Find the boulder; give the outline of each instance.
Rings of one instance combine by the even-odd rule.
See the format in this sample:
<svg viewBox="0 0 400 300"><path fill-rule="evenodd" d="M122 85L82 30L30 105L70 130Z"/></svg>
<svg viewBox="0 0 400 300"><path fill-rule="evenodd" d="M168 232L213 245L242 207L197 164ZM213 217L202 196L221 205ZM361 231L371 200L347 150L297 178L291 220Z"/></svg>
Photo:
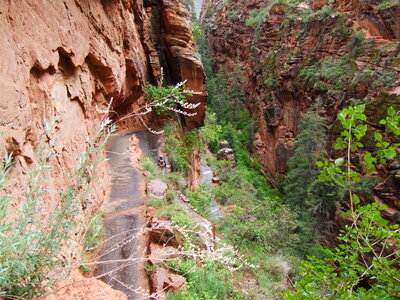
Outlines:
<svg viewBox="0 0 400 300"><path fill-rule="evenodd" d="M178 190L177 192L176 190L176 193L180 200L181 200L186 203L190 203L190 201L182 192Z"/></svg>
<svg viewBox="0 0 400 300"><path fill-rule="evenodd" d="M165 247L158 244L152 243L151 242L148 248L148 261L150 265L154 265L161 262L165 261L166 259L173 258L177 257L178 255L177 249L172 247L168 246Z"/></svg>
<svg viewBox="0 0 400 300"><path fill-rule="evenodd" d="M151 242L165 246L170 246L178 248L181 244L181 242L178 238L174 233L174 230L170 222L153 221L147 225L151 227L150 236L150 240Z"/></svg>
<svg viewBox="0 0 400 300"><path fill-rule="evenodd" d="M175 274L168 270L163 268L157 268L150 273L150 286L152 294L155 294L156 299L166 299L166 293L170 290L176 291L185 287L186 283L186 279L182 276Z"/></svg>
<svg viewBox="0 0 400 300"><path fill-rule="evenodd" d="M147 207L146 209L145 216L146 218L151 219L156 219L157 217L157 209L153 207Z"/></svg>
<svg viewBox="0 0 400 300"><path fill-rule="evenodd" d="M213 177L212 179L212 183L216 184L220 184L220 178L216 177Z"/></svg>
<svg viewBox="0 0 400 300"><path fill-rule="evenodd" d="M220 149L217 153L217 159L219 160L223 160L228 161L232 163L232 167L236 165L236 160L234 154L233 149L229 148L229 145L228 141L222 141L220 144Z"/></svg>
<svg viewBox="0 0 400 300"><path fill-rule="evenodd" d="M168 187L165 183L160 180L152 180L148 183L147 188L147 190L150 197L161 199L164 199L166 195L166 190L167 192Z"/></svg>

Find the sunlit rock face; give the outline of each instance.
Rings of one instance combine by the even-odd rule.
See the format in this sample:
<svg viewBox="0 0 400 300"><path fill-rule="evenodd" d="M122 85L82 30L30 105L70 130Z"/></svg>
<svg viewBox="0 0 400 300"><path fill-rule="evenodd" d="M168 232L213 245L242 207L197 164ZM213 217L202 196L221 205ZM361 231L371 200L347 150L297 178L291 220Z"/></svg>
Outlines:
<svg viewBox="0 0 400 300"><path fill-rule="evenodd" d="M205 111L206 93L204 74L200 61L196 58L189 13L179 1L116 1L85 1L81 0L49 1L28 0L24 1L3 1L0 5L1 46L0 65L0 99L1 133L0 141L2 154L6 151L12 151L15 157L10 189L15 195L22 190L24 179L34 160L34 153L38 146L40 133L46 122L57 116L60 120L56 126L54 135L46 137L47 141L56 143L55 149L57 156L53 163L52 179L48 187L50 191L59 191L66 185L68 172L72 170L78 158L87 147L87 137L93 136L100 122L105 118L104 112L109 106L114 122L144 106L144 87L147 81L155 84L160 81L162 67L168 83L174 84L187 79L186 87L201 92L188 100L201 103L194 118L186 119L185 129L189 130L203 124ZM94 185L94 192L88 210L96 209L105 199L109 180L105 164L96 171L103 182ZM135 117L117 123L119 128L138 128L144 125ZM57 205L55 194L50 192L45 200L49 211ZM144 122L152 122L153 114L142 117Z"/></svg>

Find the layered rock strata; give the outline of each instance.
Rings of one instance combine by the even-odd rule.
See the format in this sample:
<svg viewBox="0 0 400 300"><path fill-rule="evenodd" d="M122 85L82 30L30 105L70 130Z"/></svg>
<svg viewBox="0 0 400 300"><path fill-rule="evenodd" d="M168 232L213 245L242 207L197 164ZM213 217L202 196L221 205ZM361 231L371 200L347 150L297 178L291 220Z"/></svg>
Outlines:
<svg viewBox="0 0 400 300"><path fill-rule="evenodd" d="M400 110L399 88L400 84L400 6L393 6L384 10L362 1L336 1L333 7L328 7L328 2L315 0L307 4L299 1L294 8L284 4L275 4L271 1L254 0L233 2L229 1L208 0L203 4L202 25L207 35L215 70L221 68L228 75L239 65L243 71L243 89L247 97L246 107L256 119L259 127L253 149L264 167L264 171L270 179L274 180L278 174L284 174L287 170L286 162L290 156L301 116L306 111L312 108L317 110L328 119L330 126L330 147L341 129L335 121L337 113L346 105L362 102L367 103L367 115L371 124L381 130L378 121L386 116L386 108L391 105ZM372 138L365 142L368 151L373 149ZM385 170L381 175L385 178L391 170ZM393 200L388 199L388 204L394 206Z"/></svg>
<svg viewBox="0 0 400 300"><path fill-rule="evenodd" d="M78 157L87 148L86 139L94 134L101 121L108 116L106 110L110 105L110 115L120 128L139 128L144 126L139 118L130 118L117 122L126 115L139 110L144 104L144 87L147 81L158 83L162 68L169 74L168 83L174 84L187 79L186 87L201 92L188 100L201 103L194 118L185 119L186 130L201 126L204 118L206 96L202 66L195 53L190 22L190 15L179 1L128 1L124 0L100 1L8 1L0 3L0 22L2 30L0 37L2 52L0 59L0 87L2 94L0 101L1 131L0 143L2 153L13 152L15 162L11 176L15 181L10 189L16 193L23 189L22 179L32 165L44 124L56 117L60 120L56 126L54 135L47 137L48 142L55 142L56 157L49 189L54 191L62 189L66 182L66 175L74 166ZM107 183L94 186L94 203L102 203L107 189ZM49 193L48 209L54 208L57 202ZM98 170L100 177L107 180L104 167ZM151 122L154 116L150 114L143 117L143 122Z"/></svg>
<svg viewBox="0 0 400 300"><path fill-rule="evenodd" d="M157 117L149 113L140 119L135 117L122 119L128 115L140 111L144 104L144 87L147 82L159 83L163 67L167 83L174 84L186 80L186 88L200 92L190 98L189 102L201 103L195 117L182 119L184 129L189 130L201 126L204 120L206 96L205 80L201 63L197 57L192 37L190 15L179 0L142 0L136 1L124 0L94 1L74 0L52 1L27 0L23 1L1 1L0 6L1 47L0 64L0 133L0 150L2 156L7 152L13 152L13 166L7 191L12 197L12 207L18 207L22 204L19 196L25 188L29 170L35 165L35 153L39 149L40 137L46 123L56 118L54 132L43 137L47 144L56 144L52 149L56 158L51 161L52 169L49 180L45 185L49 192L43 198L45 219L60 203L56 192L64 189L68 183L67 174L71 172L82 154L89 146L86 139L93 137L101 121L110 116L119 129L143 128L143 123L150 124L157 122ZM93 195L81 205L89 213L96 211L106 198L109 187L109 176L105 163L96 170L100 182L93 185ZM10 213L9 218L15 217Z"/></svg>

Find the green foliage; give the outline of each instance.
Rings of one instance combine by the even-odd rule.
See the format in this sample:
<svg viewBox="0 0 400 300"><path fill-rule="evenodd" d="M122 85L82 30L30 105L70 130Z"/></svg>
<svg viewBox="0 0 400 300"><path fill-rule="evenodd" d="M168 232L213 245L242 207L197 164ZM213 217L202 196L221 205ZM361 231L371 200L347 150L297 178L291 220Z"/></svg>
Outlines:
<svg viewBox="0 0 400 300"><path fill-rule="evenodd" d="M395 84L398 77L396 72L392 70L383 70L382 73L377 75L375 80L372 85L373 90L374 89L378 89L390 90L394 88L395 88Z"/></svg>
<svg viewBox="0 0 400 300"><path fill-rule="evenodd" d="M362 177L360 181L354 184L354 188L353 191L357 194L361 195L365 198L368 198L372 203L373 199L373 190L380 181L380 179L379 178L371 177Z"/></svg>
<svg viewBox="0 0 400 300"><path fill-rule="evenodd" d="M221 139L223 131L223 127L219 124L218 123L216 114L212 112L208 112L206 116L206 118L204 126L200 128L200 136L202 140L205 145L209 145L209 147L214 148L218 147L219 141L221 141Z"/></svg>
<svg viewBox="0 0 400 300"><path fill-rule="evenodd" d="M215 76L212 71L206 40L204 40L200 51L206 71L209 95L208 104L208 112L213 114L214 122L222 130L215 137L214 142L209 143L210 150L214 153L218 151L220 141L227 140L234 151L237 164L233 169L230 162L209 159L208 163L221 181L220 185L214 187L210 195L204 196L196 194L193 202L200 202L201 206L206 207L211 199L224 206L222 210L225 216L218 221L218 229L222 240L234 245L236 249L247 252L251 258L257 253L262 261L272 253L291 253L294 246L298 246L299 238L296 232L298 226L297 213L293 212L287 205L283 205L279 193L268 185L260 163L252 157L249 151L253 143L256 127L252 116L246 112L246 97L242 87L246 85L246 77L239 64L230 72L224 73L221 69ZM270 264L263 266L261 270L250 269L251 276L257 284L252 288L257 290L254 295L262 294L259 286L261 282L268 290L272 298L285 286L287 280L282 280L278 264ZM193 290L190 285L188 291L178 293L174 299L233 299L234 295L218 297ZM265 65L269 64L268 75L273 74L276 57L272 53L266 60Z"/></svg>
<svg viewBox="0 0 400 300"><path fill-rule="evenodd" d="M193 30L193 38L196 45L198 45L201 41L203 33L200 27L197 22L193 22L192 24Z"/></svg>
<svg viewBox="0 0 400 300"><path fill-rule="evenodd" d="M246 26L253 27L254 27L258 26L266 21L268 17L270 8L273 6L271 5L269 5L265 7L260 9L255 9L251 10L248 17L245 22Z"/></svg>
<svg viewBox="0 0 400 300"><path fill-rule="evenodd" d="M94 172L98 164L103 161L101 154L109 137L114 130L109 121L101 124L93 139L87 141L87 150L80 158L77 165L68 177L70 181L61 191L52 191L59 200L57 208L49 214L49 220L40 217L47 209L41 200L49 194L48 185L50 178L52 163L56 156L54 152L55 143L47 141L53 134L53 130L59 120L54 120L50 125L46 124L45 130L41 135L40 143L37 148L34 165L30 171L25 191L20 195L21 207L16 213L18 222L12 222L6 217L10 213L11 198L7 191L7 176L10 170L12 162L12 155L8 154L0 164L0 251L1 255L0 274L0 295L18 298L31 299L41 295L58 280L63 273L63 268L67 262L62 256L63 246L68 246L73 239L72 233L78 225L76 217L82 214L82 205L90 195L90 184L95 178ZM89 247L94 246L95 242L90 242Z"/></svg>
<svg viewBox="0 0 400 300"><path fill-rule="evenodd" d="M362 47L366 40L364 32L360 31L358 32L356 32L352 33L350 42L348 45L348 49L350 49L353 57L356 57L359 53L359 51Z"/></svg>
<svg viewBox="0 0 400 300"><path fill-rule="evenodd" d="M303 79L307 81L307 85L315 89L323 91L328 91L329 93L338 94L342 93L343 89L349 84L353 71L351 68L351 64L349 58L344 58L340 59L329 57L322 60L318 60L308 66L300 71L299 76Z"/></svg>
<svg viewBox="0 0 400 300"><path fill-rule="evenodd" d="M397 0L361 0L361 2L370 4L371 5L372 5L375 10L382 10L399 5L399 1Z"/></svg>
<svg viewBox="0 0 400 300"><path fill-rule="evenodd" d="M171 216L171 220L174 225L177 225L183 228L192 228L193 226L192 220L191 216L187 214L184 212L179 211L177 212Z"/></svg>
<svg viewBox="0 0 400 300"><path fill-rule="evenodd" d="M194 210L195 211L203 215L207 215L208 213L207 209L209 206L211 202L211 192L208 186L201 186L199 189L194 192L189 191L187 195Z"/></svg>
<svg viewBox="0 0 400 300"><path fill-rule="evenodd" d="M285 190L287 203L302 210L305 208L304 203L308 197L308 187L319 175L320 171L315 165L316 161L325 154L326 132L327 129L326 120L313 111L310 111L303 115L299 127L300 133L297 135L295 145L293 149L294 155L289 159L288 164L289 171L285 181Z"/></svg>
<svg viewBox="0 0 400 300"><path fill-rule="evenodd" d="M194 271L196 266L194 261L189 259L169 259L171 260L166 260L165 263L166 267L167 267L173 271L181 275L185 275L189 273Z"/></svg>
<svg viewBox="0 0 400 300"><path fill-rule="evenodd" d="M183 189L185 188L187 184L185 179L184 177L184 173L183 173L175 171L165 175L164 179L167 184L169 184L169 186L175 189Z"/></svg>
<svg viewBox="0 0 400 300"><path fill-rule="evenodd" d="M176 192L173 190L169 190L171 189L167 190L166 199L168 203L172 203L176 200L177 196Z"/></svg>
<svg viewBox="0 0 400 300"><path fill-rule="evenodd" d="M176 203L172 203L172 204L162 206L157 212L157 214L158 218L162 219L171 220L174 215L182 211L182 207L180 206Z"/></svg>
<svg viewBox="0 0 400 300"><path fill-rule="evenodd" d="M297 225L296 216L288 207L280 204L280 199L276 192L269 187L265 181L265 178L260 175L260 182L257 178L258 174L244 166L230 167L228 162L222 161L210 161L211 165L220 179L222 184L213 188L213 198L218 202L226 206L231 207L233 213L228 215L220 221L219 229L229 242L235 245L237 249L246 250L258 249L264 253L288 250L298 243L298 238L294 232Z"/></svg>
<svg viewBox="0 0 400 300"><path fill-rule="evenodd" d="M260 267L249 271L252 272L256 275L257 280L261 287L262 294L269 298L276 298L276 296L286 289L286 285L287 277L291 268L288 263L288 259L279 255L272 255L268 256L260 256L256 258L256 264Z"/></svg>
<svg viewBox="0 0 400 300"><path fill-rule="evenodd" d="M172 170L175 171L181 172L185 174L188 172L190 160L194 149L201 146L201 141L197 130L194 130L182 137L181 136L174 127L169 126L164 129L164 133L166 137L166 150L169 154L170 161Z"/></svg>
<svg viewBox="0 0 400 300"><path fill-rule="evenodd" d="M314 242L318 236L317 222L322 223L329 211L335 208L335 203L339 196L338 189L331 184L327 183L322 183L317 180L321 172L315 165L316 161L325 155L326 131L327 129L326 120L313 111L310 111L303 115L299 126L300 132L297 136L293 155L288 162L288 172L284 183L285 201L293 210L298 212L299 226L297 230L299 237L301 241L298 246L298 250L302 255L307 254L311 251Z"/></svg>
<svg viewBox="0 0 400 300"><path fill-rule="evenodd" d="M239 65L236 65L233 71L226 75L221 69L212 80L212 83L209 87L209 106L216 116L220 124L231 122L233 123L241 121L243 113L243 107L245 99L245 95L243 90L244 80L243 71Z"/></svg>
<svg viewBox="0 0 400 300"><path fill-rule="evenodd" d="M267 21L269 16L269 12L272 6L276 4L283 4L287 6L285 13L288 20L293 21L300 21L305 24L309 23L315 19L323 20L333 16L337 13L336 12L332 5L325 5L319 10L315 12L310 8L302 9L300 13L298 7L302 2L298 0L274 0L267 3L267 5L260 8L251 10L245 24L250 27L256 28ZM338 30L342 30L344 34L348 32L341 24Z"/></svg>
<svg viewBox="0 0 400 300"><path fill-rule="evenodd" d="M180 104L186 103L186 97L192 95L189 91L184 89L183 82L175 86L163 86L161 81L160 85L155 86L148 83L145 87L145 99L154 110L158 114L165 114L172 110L177 110Z"/></svg>
<svg viewBox="0 0 400 300"><path fill-rule="evenodd" d="M157 166L153 159L152 159L148 157L145 157L141 158L141 164L144 170L145 170L151 174L151 175L155 175L156 169L157 171Z"/></svg>
<svg viewBox="0 0 400 300"><path fill-rule="evenodd" d="M387 115L386 119L382 120L379 122L381 125L385 125L388 129L391 132L395 135L400 135L400 125L399 127L400 121L400 116L398 112L397 114L395 110L393 107L389 107L388 110L388 117ZM395 145L398 146L400 146L397 142ZM379 145L376 146L380 147Z"/></svg>
<svg viewBox="0 0 400 300"><path fill-rule="evenodd" d="M392 225L381 216L381 211L387 208L375 202L364 206L360 205L360 197L353 192L357 190L357 182L360 182L360 174L353 170L351 159L351 153L363 147L360 141L367 131L366 118L363 105L343 109L338 116L343 128L341 135L336 141L335 149L346 149L346 157L341 157L332 162L316 162L323 170L320 176L321 181L332 181L347 190L350 200L350 209L344 216L352 221L351 225L347 225L338 238L341 242L338 247L328 251L329 257L323 260L312 257L303 263L301 270L302 279L296 286L297 292L285 292L285 299L305 299L326 298L349 299L396 299L400 291L399 287L400 279L398 275L398 263L399 251L396 246L400 241L399 224ZM367 153L364 158L364 162L371 173L379 158L391 159L397 156L397 150L387 152L383 150L392 147L390 142L385 142L382 135L376 132L375 137L378 149L377 153ZM389 108L386 120L399 116L393 108ZM392 132L396 133L399 127L395 124ZM380 121L385 125L388 123Z"/></svg>
<svg viewBox="0 0 400 300"><path fill-rule="evenodd" d="M187 275L188 287L187 291L180 291L175 294L169 294L168 299L171 300L189 299L204 300L231 299L233 298L234 292L233 286L229 279L229 271L228 273L222 268L218 268L211 266L206 266L195 270L197 271L192 272Z"/></svg>
<svg viewBox="0 0 400 300"><path fill-rule="evenodd" d="M103 213L98 213L92 218L88 224L86 231L84 235L85 239L84 238L85 246L85 251L87 252L95 250L101 242L102 238L104 237L105 231L103 221L103 217L104 217Z"/></svg>
<svg viewBox="0 0 400 300"><path fill-rule="evenodd" d="M157 208L163 207L166 204L164 200L157 198L150 198L147 203L148 206L151 206Z"/></svg>
<svg viewBox="0 0 400 300"><path fill-rule="evenodd" d="M214 144L218 143L223 128L217 123L215 114L211 113L207 115L204 126L197 130L196 129L184 135L178 132L176 128L169 126L164 129L164 131L166 138L166 150L169 154L172 170L186 174L190 167L190 162L194 149L199 149L203 152L205 152L209 143Z"/></svg>

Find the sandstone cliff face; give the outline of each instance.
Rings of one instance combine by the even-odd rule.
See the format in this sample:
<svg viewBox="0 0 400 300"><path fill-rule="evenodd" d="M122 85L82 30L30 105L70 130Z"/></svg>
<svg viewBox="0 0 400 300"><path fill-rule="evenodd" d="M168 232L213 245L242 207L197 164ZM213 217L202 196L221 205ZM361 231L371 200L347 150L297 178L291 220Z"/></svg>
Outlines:
<svg viewBox="0 0 400 300"><path fill-rule="evenodd" d="M87 148L86 139L93 135L101 119L105 117L103 111L111 101L112 117L115 121L142 106L144 86L147 81L155 83L159 81L162 67L168 72L170 85L187 78L187 87L204 93L189 100L202 103L195 118L186 121L186 129L201 126L204 118L206 96L203 70L200 62L195 56L190 23L190 15L177 0L148 1L111 0L81 1L77 0L53 1L30 1L3 1L0 5L1 46L0 65L0 89L2 93L0 100L1 130L3 134L0 138L1 152L12 151L15 157L11 178L15 179L10 189L15 195L22 190L23 179L34 160L33 154L38 145L39 137L45 122L57 116L62 120L56 127L56 135L48 137L49 142L56 142L55 150L57 157L54 163L53 179L49 188L54 191L62 189L66 181L66 174L71 171L79 155ZM94 186L94 206L98 207L104 200L108 181L105 164L98 172L104 182ZM142 126L139 120L132 118L116 124L121 128L137 128ZM48 204L50 211L58 202L50 192ZM147 115L145 121L152 122L153 115Z"/></svg>
<svg viewBox="0 0 400 300"><path fill-rule="evenodd" d="M243 75L248 79L244 88L248 101L248 108L256 115L260 125L259 138L257 144L258 154L270 176L284 172L301 114L312 106L317 106L328 118L331 123L344 103L348 104L351 98L374 101L380 93L380 101L396 104L399 100L396 90L400 83L399 49L400 15L400 7L395 7L380 11L375 11L355 1L337 1L337 13L322 17L315 17L305 24L298 19L290 20L285 14L288 8L285 4L272 5L265 21L256 28L244 25L251 10L263 7L266 1L255 0L224 6L222 1L209 0L204 6L203 23L206 27L215 68L222 67L228 74L236 65L240 65L244 71ZM309 6L299 5L295 11L300 17L302 11L311 7L317 12L325 4L314 1ZM354 37L354 32L363 32L367 39ZM396 95L384 98L382 91ZM344 68L343 74L333 74L340 71L335 66ZM386 112L382 111L374 118L374 122ZM324 71L329 74L319 74Z"/></svg>
<svg viewBox="0 0 400 300"><path fill-rule="evenodd" d="M344 106L364 99L368 103L367 114L372 124L376 124L384 115L389 104L400 108L399 88L400 84L400 7L396 6L381 10L376 10L365 2L340 0L335 2L334 11L329 11L323 7L328 1L314 0L309 3L299 2L295 8L282 4L274 4L270 1L253 0L247 1L228 1L208 0L203 4L202 23L207 34L215 69L221 68L228 74L233 71L235 65L240 65L246 78L243 88L248 99L246 105L258 121L259 129L254 146L254 150L261 161L268 176L272 178L286 171L286 163L291 154L292 147L301 115L309 108L314 107L327 117L331 125L334 121L337 113ZM250 15L260 11L264 12L263 21L249 27ZM339 126L332 126L332 139Z"/></svg>

